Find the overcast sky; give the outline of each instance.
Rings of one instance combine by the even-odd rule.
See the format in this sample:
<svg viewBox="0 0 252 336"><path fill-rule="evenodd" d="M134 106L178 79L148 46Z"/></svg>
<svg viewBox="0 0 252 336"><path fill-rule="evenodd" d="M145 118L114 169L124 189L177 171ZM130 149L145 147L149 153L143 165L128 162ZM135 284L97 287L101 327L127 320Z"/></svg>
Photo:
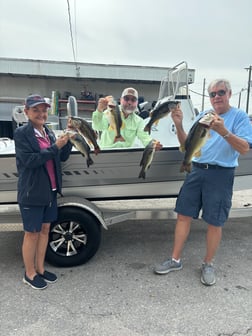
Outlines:
<svg viewBox="0 0 252 336"><path fill-rule="evenodd" d="M189 87L196 92L202 93L204 77L207 83L216 78L224 77L230 80L234 92L232 103L237 106L240 91L248 86L248 71L243 69L252 65L252 0L153 0L69 0L72 28L73 43L77 62L158 66L171 67L183 61L187 62L189 67L196 70L195 83ZM72 47L67 0L0 0L0 56L5 57L50 60L75 61ZM241 107L246 109L246 90L241 93ZM195 104L200 110L201 104L201 97L197 95L192 95ZM252 99L250 99L250 111L252 111ZM204 105L208 103L207 97Z"/></svg>

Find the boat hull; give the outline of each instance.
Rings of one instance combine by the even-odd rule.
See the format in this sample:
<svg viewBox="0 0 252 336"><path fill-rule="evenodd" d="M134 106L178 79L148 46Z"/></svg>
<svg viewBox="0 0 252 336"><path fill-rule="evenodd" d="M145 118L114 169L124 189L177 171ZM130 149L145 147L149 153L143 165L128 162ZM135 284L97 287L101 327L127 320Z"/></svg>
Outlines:
<svg viewBox="0 0 252 336"><path fill-rule="evenodd" d="M145 198L176 197L185 178L185 174L180 172L180 167L183 157L183 155L178 148L165 148L155 153L154 158L150 167L146 173L146 178L144 179L138 177L141 168L139 164L143 153L143 149L117 150L106 150L102 151L97 155L91 154L94 161L94 164L88 168L84 157L78 151L73 151L68 160L62 164L63 192L63 196L77 196L91 200L102 200L132 198ZM17 198L17 180L18 178L14 154L1 155L0 194L0 203L15 203ZM250 189L252 186L252 148L247 154L240 156L239 165L236 169L236 173L234 189L237 190Z"/></svg>

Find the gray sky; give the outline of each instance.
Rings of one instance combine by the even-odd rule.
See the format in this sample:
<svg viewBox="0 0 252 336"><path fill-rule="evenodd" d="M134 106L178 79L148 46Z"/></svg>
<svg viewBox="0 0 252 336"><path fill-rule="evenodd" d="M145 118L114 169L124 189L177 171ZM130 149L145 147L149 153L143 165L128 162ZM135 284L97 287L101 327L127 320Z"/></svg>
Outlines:
<svg viewBox="0 0 252 336"><path fill-rule="evenodd" d="M209 1L201 0L148 0L69 0L72 23L73 40L77 62L158 66L171 67L183 61L187 62L189 67L196 70L195 83L189 88L202 94L203 78L208 83L213 79L223 77L230 79L234 94L232 100L233 105L237 106L240 90L248 87L248 71L243 69L252 65L252 0L213 0ZM41 1L23 0L0 0L0 56L5 57L69 61L74 61L69 23L67 0L45 0ZM196 107L201 108L201 96L192 94L193 101ZM241 95L241 107L245 109L246 105L246 90ZM250 99L250 111L252 111L252 99ZM208 103L208 98L205 99L205 108Z"/></svg>

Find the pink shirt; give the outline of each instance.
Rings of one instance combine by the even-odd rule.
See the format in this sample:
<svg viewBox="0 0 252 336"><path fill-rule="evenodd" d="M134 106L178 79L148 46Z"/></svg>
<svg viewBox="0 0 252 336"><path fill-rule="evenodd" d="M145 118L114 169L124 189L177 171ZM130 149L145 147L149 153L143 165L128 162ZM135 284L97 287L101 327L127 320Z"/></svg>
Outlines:
<svg viewBox="0 0 252 336"><path fill-rule="evenodd" d="M36 138L37 138L40 149L45 149L51 146L49 138L45 131L42 133L44 133L43 135L36 129L34 129ZM56 190L57 188L55 174L54 164L52 159L46 162L46 166L49 176L51 184L52 190Z"/></svg>

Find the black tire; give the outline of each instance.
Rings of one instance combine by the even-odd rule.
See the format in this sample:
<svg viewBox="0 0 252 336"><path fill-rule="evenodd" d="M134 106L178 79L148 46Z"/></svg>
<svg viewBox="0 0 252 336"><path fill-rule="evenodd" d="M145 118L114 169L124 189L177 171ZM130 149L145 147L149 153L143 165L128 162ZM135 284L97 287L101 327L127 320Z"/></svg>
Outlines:
<svg viewBox="0 0 252 336"><path fill-rule="evenodd" d="M58 209L58 220L52 223L49 235L49 240L46 255L46 260L53 265L63 267L70 267L83 264L90 260L95 254L100 246L101 236L101 225L97 219L89 212L83 209L71 207L62 207Z"/></svg>

